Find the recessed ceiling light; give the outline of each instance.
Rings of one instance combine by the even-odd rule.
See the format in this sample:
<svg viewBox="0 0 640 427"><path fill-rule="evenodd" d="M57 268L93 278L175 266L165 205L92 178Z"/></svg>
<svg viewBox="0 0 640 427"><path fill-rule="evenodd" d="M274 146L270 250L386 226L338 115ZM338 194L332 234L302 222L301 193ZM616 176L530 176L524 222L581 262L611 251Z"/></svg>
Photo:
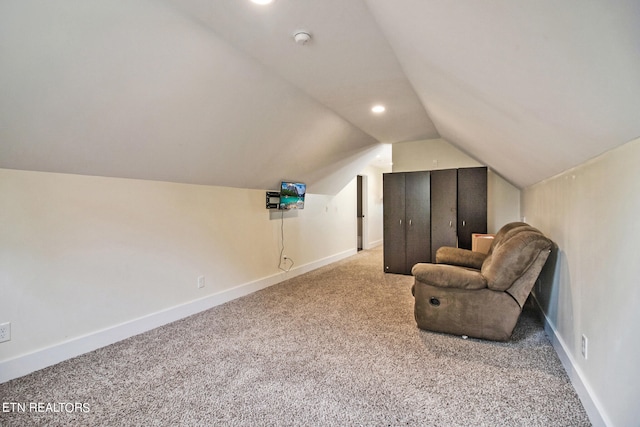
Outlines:
<svg viewBox="0 0 640 427"><path fill-rule="evenodd" d="M272 3L273 0L251 0L253 3L261 5L266 5Z"/></svg>
<svg viewBox="0 0 640 427"><path fill-rule="evenodd" d="M386 110L384 106L382 105L376 105L372 107L371 111L378 114L382 113Z"/></svg>

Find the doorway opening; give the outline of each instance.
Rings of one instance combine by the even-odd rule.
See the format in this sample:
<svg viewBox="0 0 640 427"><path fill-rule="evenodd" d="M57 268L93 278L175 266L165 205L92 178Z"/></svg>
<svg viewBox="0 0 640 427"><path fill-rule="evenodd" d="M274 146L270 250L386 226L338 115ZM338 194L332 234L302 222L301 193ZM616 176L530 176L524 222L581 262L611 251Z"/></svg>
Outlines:
<svg viewBox="0 0 640 427"><path fill-rule="evenodd" d="M366 176L358 175L357 178L357 250L360 251L367 247L367 234L365 216L367 200L366 193L367 195L367 183Z"/></svg>

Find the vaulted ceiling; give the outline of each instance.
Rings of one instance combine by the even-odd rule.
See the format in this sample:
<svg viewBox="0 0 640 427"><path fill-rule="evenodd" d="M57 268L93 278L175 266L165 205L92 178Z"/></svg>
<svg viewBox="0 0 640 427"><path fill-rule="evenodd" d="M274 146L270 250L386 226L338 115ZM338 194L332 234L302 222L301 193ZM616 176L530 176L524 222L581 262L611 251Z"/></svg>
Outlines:
<svg viewBox="0 0 640 427"><path fill-rule="evenodd" d="M263 7L246 0L121 0L71 1L2 0L0 12L0 167L265 189L272 188L283 178L308 182L310 192L335 193L381 151L383 143L443 138L521 187L540 181L640 136L640 3L636 0L558 1L329 0L277 0ZM296 30L307 30L313 38L305 45L296 44L292 36ZM383 114L372 114L371 107L379 102L387 108Z"/></svg>

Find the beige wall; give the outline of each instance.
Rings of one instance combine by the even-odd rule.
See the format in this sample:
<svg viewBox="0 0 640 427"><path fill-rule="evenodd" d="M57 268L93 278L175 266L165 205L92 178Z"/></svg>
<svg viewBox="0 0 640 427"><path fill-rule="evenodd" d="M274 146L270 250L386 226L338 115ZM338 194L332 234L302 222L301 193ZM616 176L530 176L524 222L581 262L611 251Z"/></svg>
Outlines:
<svg viewBox="0 0 640 427"><path fill-rule="evenodd" d="M484 166L443 139L434 139L393 144L393 172L447 169ZM489 169L488 178L488 213L487 224L489 233L495 233L506 223L520 220L520 190Z"/></svg>
<svg viewBox="0 0 640 427"><path fill-rule="evenodd" d="M298 271L356 253L356 188L355 179L335 196L308 194L304 210L282 214L265 209L265 191L160 182L0 169L0 323L11 322L13 339L0 345L0 363L175 308L246 286L265 286L286 278ZM284 273L278 269L281 227L284 223L285 254L296 262L292 272ZM197 289L198 276L205 276L205 288Z"/></svg>
<svg viewBox="0 0 640 427"><path fill-rule="evenodd" d="M640 370L637 365L640 354L640 341L634 336L640 321L640 265L637 246L640 241L640 223L637 216L640 211L640 138L565 173L524 189L522 195L522 211L527 221L551 237L560 248L554 276L548 286L536 289L536 296L543 308L560 350L568 355L571 374L583 384L607 425L618 426L637 425L640 415ZM583 334L588 338L587 360L581 355L581 338Z"/></svg>

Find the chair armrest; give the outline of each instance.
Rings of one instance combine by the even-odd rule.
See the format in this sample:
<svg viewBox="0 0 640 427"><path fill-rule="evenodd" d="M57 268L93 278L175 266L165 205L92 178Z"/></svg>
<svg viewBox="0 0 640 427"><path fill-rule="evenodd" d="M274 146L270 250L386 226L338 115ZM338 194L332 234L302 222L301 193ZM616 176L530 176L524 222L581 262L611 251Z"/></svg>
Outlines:
<svg viewBox="0 0 640 427"><path fill-rule="evenodd" d="M487 287L486 280L479 271L468 269L467 268L443 264L417 263L412 269L412 273L416 281L438 287L445 288L470 289L482 289Z"/></svg>
<svg viewBox="0 0 640 427"><path fill-rule="evenodd" d="M488 255L480 252L475 252L465 249L450 247L440 247L436 252L436 264L445 264L466 267L480 270L484 261Z"/></svg>

